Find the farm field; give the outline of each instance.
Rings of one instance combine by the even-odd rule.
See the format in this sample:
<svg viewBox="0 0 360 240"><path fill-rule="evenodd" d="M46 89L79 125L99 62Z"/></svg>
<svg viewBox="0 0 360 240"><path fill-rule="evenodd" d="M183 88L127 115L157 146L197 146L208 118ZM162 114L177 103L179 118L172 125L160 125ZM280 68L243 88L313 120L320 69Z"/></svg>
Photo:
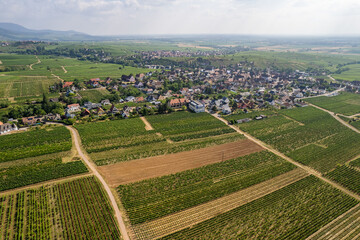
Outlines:
<svg viewBox="0 0 360 240"><path fill-rule="evenodd" d="M166 135L161 135L161 129L157 130L157 126L153 126L155 130L149 131L145 130L145 124L138 118L114 121L80 124L75 126L79 132L84 146L86 150L90 155L91 159L98 165L105 165L112 164L119 162L132 160L167 154L193 150L236 141L245 138L231 129L231 133L226 133L228 127L215 119L210 119L210 115L203 115L204 117L213 121L212 125L205 125L194 127L182 134L183 128L180 123L176 126L181 128L174 132L172 136ZM178 113L169 114L173 117L180 119L183 113ZM171 136L180 137L181 134L182 141L172 138L179 141L171 141ZM198 114L184 113L188 116L191 116L196 119ZM192 117L188 117L187 127L191 126ZM170 124L171 118L166 122L162 124ZM221 133L217 132L219 128L223 128ZM212 132L211 128L216 129L216 133ZM190 130L194 131L191 134Z"/></svg>
<svg viewBox="0 0 360 240"><path fill-rule="evenodd" d="M357 239L360 237L360 205L358 205L353 208L330 223L309 237L308 240L315 240L322 239L326 240L335 239L342 239L346 240Z"/></svg>
<svg viewBox="0 0 360 240"><path fill-rule="evenodd" d="M18 133L9 135L0 136L0 163L29 157L33 157L53 153L67 151L71 149L72 145L70 132L65 127L61 126L46 126L46 127L39 129L30 130L22 133Z"/></svg>
<svg viewBox="0 0 360 240"><path fill-rule="evenodd" d="M356 163L351 165L357 166L355 167L345 165L339 166L337 168L330 172L325 175L327 178L331 179L336 182L350 190L358 194L360 193L360 183L359 185L360 179L360 171L358 167L357 169L358 163L357 161Z"/></svg>
<svg viewBox="0 0 360 240"><path fill-rule="evenodd" d="M189 151L153 157L118 163L99 167L98 169L102 174L111 186L117 186L121 184L125 184L150 178L159 177L164 175L173 174L178 172L200 167L210 164L224 161L263 150L263 148L249 140L245 139L240 141Z"/></svg>
<svg viewBox="0 0 360 240"><path fill-rule="evenodd" d="M65 80L73 80L76 78L80 80L87 80L91 78L100 78L105 79L106 77L117 78L121 77L123 74L128 75L132 74L145 73L151 71L151 69L139 68L132 67L119 65L115 64L99 63L95 63L88 61L81 61L76 59L59 57L47 56L38 56L41 62L41 63L32 66L32 69L28 68L22 70L11 72L6 72L6 75L46 76L51 76L51 74L54 74ZM35 59L34 63L38 60L34 57Z"/></svg>
<svg viewBox="0 0 360 240"><path fill-rule="evenodd" d="M360 142L360 135L341 124L327 113L312 107L307 107L303 108L298 108L287 110L281 110L275 115L263 120L240 124L236 125L242 130L252 135L277 149L296 161L309 166L321 172L325 173L335 168L337 164L342 164L360 154L360 149L357 147Z"/></svg>
<svg viewBox="0 0 360 240"><path fill-rule="evenodd" d="M137 224L165 216L224 196L238 191L292 170L296 167L277 156L267 151L262 151L230 160L205 166L199 168L157 178L150 179L125 185L120 185L117 189L132 224Z"/></svg>
<svg viewBox="0 0 360 240"><path fill-rule="evenodd" d="M36 62L38 61L34 55L27 55L9 54L0 54L0 61L3 63L0 65L7 66L24 66L29 65Z"/></svg>
<svg viewBox="0 0 360 240"><path fill-rule="evenodd" d="M313 176L308 177L242 206L213 218L190 227L178 232L161 239L267 239L304 239L356 205L359 202L348 196Z"/></svg>
<svg viewBox="0 0 360 240"><path fill-rule="evenodd" d="M330 97L320 97L310 98L306 99L306 101L325 109L326 109L335 113L339 113L348 116L360 113L360 94L341 92L338 96Z"/></svg>
<svg viewBox="0 0 360 240"><path fill-rule="evenodd" d="M165 115L155 115L146 117L155 130L161 133L164 137L168 138L172 141L177 142L192 139L214 136L229 133L236 132L227 126L223 123L213 118L210 114L206 113L199 113L195 114L188 112L184 111Z"/></svg>
<svg viewBox="0 0 360 240"><path fill-rule="evenodd" d="M0 99L3 98L31 97L36 96L40 96L44 93L49 93L49 86L53 85L57 81L54 77L40 76L14 76L0 75Z"/></svg>
<svg viewBox="0 0 360 240"><path fill-rule="evenodd" d="M100 102L104 96L108 95L110 94L108 90L104 88L102 89L92 89L81 91L79 91L80 96L84 98L88 98L90 101L95 102Z"/></svg>
<svg viewBox="0 0 360 240"><path fill-rule="evenodd" d="M298 168L280 175L271 179L217 199L164 217L162 218L136 225L133 226L134 231L138 239L156 239L181 230L219 215L246 204L264 196L304 178L309 175L304 171Z"/></svg>
<svg viewBox="0 0 360 240"><path fill-rule="evenodd" d="M88 172L87 167L76 156L75 150L70 151L72 145L70 133L65 127L53 126L49 126L44 128L10 135L0 136L0 153L1 158L0 167L0 191L7 190L28 185L50 180Z"/></svg>
<svg viewBox="0 0 360 240"><path fill-rule="evenodd" d="M352 65L347 65L343 68L347 68L350 69L342 72L343 73L338 74L334 74L332 75L336 80L351 81L360 81L360 64L350 64Z"/></svg>
<svg viewBox="0 0 360 240"><path fill-rule="evenodd" d="M101 186L93 176L72 181L23 191L17 193L5 195L0 195L0 238L3 239L121 239L115 220L113 216L113 211Z"/></svg>

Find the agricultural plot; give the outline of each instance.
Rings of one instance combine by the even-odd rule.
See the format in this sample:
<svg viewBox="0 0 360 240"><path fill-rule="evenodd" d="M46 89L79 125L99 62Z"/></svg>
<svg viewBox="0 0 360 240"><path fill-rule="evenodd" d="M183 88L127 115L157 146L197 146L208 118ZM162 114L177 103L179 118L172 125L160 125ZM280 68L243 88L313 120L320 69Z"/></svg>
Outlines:
<svg viewBox="0 0 360 240"><path fill-rule="evenodd" d="M324 239L322 240L341 239L346 240L359 239L360 235L360 205L358 205L353 208L330 223L306 239L309 240L317 240Z"/></svg>
<svg viewBox="0 0 360 240"><path fill-rule="evenodd" d="M288 156L301 163L312 167L321 172L326 172L335 168L337 164L342 164L360 154L360 149L357 147L360 142L360 135L344 126L337 121L327 113L312 107L306 107L287 110L282 110L276 115L260 121L252 121L248 123L238 124L238 127L274 147Z"/></svg>
<svg viewBox="0 0 360 240"><path fill-rule="evenodd" d="M357 201L313 176L308 177L263 197L230 211L208 220L192 226L176 233L167 236L161 239L303 239L309 236L330 222L356 205Z"/></svg>
<svg viewBox="0 0 360 240"><path fill-rule="evenodd" d="M135 119L130 119L114 121L80 124L75 126L78 130L85 148L90 155L91 159L98 165L103 165L112 164L119 162L155 156L192 150L236 141L245 138L235 132L216 136L210 135L205 135L185 141L171 143L163 135L156 133L157 129L151 131L147 131L143 122L138 118ZM197 134L196 130L201 131L198 129L193 129L194 133L186 132L189 134ZM206 129L206 126L202 126L202 129ZM177 114L172 115L177 117ZM227 126L221 123L221 124L226 127Z"/></svg>
<svg viewBox="0 0 360 240"><path fill-rule="evenodd" d="M267 195L304 178L309 175L303 170L298 168L293 170L252 186L209 202L166 216L165 217L141 224L133 225L133 229L136 235L137 239L157 239L192 226L196 224L207 220L246 204Z"/></svg>
<svg viewBox="0 0 360 240"><path fill-rule="evenodd" d="M24 66L29 65L37 61L36 57L33 55L27 55L9 54L0 54L0 61L3 63L0 65L7 66Z"/></svg>
<svg viewBox="0 0 360 240"><path fill-rule="evenodd" d="M73 181L24 191L14 194L0 196L0 238L3 239L121 239L113 214L113 211L100 185L93 176Z"/></svg>
<svg viewBox="0 0 360 240"><path fill-rule="evenodd" d="M95 102L100 102L104 96L111 94L109 92L109 91L104 88L100 88L102 89L93 89L81 91L79 91L80 96L84 98L88 98L90 101Z"/></svg>
<svg viewBox="0 0 360 240"><path fill-rule="evenodd" d="M353 115L359 113L360 113L360 94L341 92L338 96L330 97L318 97L306 99L306 101L335 113L338 113L346 115Z"/></svg>
<svg viewBox="0 0 360 240"><path fill-rule="evenodd" d="M338 166L337 168L330 172L326 174L326 177L333 180L338 183L350 190L354 192L359 194L360 192L360 174L359 169L354 167L343 165L342 166ZM358 163L354 163L356 164L355 167Z"/></svg>
<svg viewBox="0 0 360 240"><path fill-rule="evenodd" d="M148 116L147 119L154 128L155 130L159 132L164 136L175 142L206 137L214 136L229 133L236 132L230 128L220 121L217 120L207 113L198 113L196 114L184 111L165 115L158 115Z"/></svg>
<svg viewBox="0 0 360 240"><path fill-rule="evenodd" d="M2 191L24 186L50 180L88 172L87 168L78 158L74 158L74 153L69 151L72 145L69 131L64 127L48 127L40 130L33 130L23 133L1 136L0 139L0 153L1 158L0 167L0 191Z"/></svg>
<svg viewBox="0 0 360 240"><path fill-rule="evenodd" d="M339 74L335 74L331 75L337 80L350 81L360 81L360 64L350 64L352 65L347 65L343 68L349 69L343 72Z"/></svg>
<svg viewBox="0 0 360 240"><path fill-rule="evenodd" d="M157 178L145 180L140 182L123 185L118 186L118 192L132 224L138 224L168 215L227 195L287 172L296 167L268 151L263 151L245 156L195 169Z"/></svg>
<svg viewBox="0 0 360 240"><path fill-rule="evenodd" d="M262 147L249 140L246 139L238 141L214 146L195 150L146 158L129 161L103 166L98 168L109 184L115 187L121 184L125 184L151 178L172 174L183 171L200 167L211 164L228 160L263 150Z"/></svg>
<svg viewBox="0 0 360 240"><path fill-rule="evenodd" d="M5 162L29 157L33 157L47 154L65 151L69 151L71 149L72 145L70 132L64 127L60 126L53 126L40 129L30 130L22 133L18 133L9 135L0 136L0 162Z"/></svg>
<svg viewBox="0 0 360 240"><path fill-rule="evenodd" d="M57 80L51 77L41 76L16 76L0 75L0 98L21 97L41 96L44 93L49 93L49 86L54 84Z"/></svg>

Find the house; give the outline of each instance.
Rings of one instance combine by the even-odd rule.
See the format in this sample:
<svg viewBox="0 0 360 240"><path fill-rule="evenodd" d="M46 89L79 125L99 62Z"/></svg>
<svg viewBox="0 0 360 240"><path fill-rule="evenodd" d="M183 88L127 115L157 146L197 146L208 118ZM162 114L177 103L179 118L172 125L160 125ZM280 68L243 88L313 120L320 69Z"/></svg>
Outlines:
<svg viewBox="0 0 360 240"><path fill-rule="evenodd" d="M233 113L232 112L229 106L227 105L226 105L222 107L222 113L226 115Z"/></svg>
<svg viewBox="0 0 360 240"><path fill-rule="evenodd" d="M104 99L106 100L102 100L101 103L103 106L107 105L111 105L110 100L108 99Z"/></svg>
<svg viewBox="0 0 360 240"><path fill-rule="evenodd" d="M187 104L187 100L184 98L179 98L175 99L171 99L168 103L168 106L172 108L180 108L185 105Z"/></svg>
<svg viewBox="0 0 360 240"><path fill-rule="evenodd" d="M142 97L137 97L135 100L136 103L140 103L145 102L145 99L141 96Z"/></svg>
<svg viewBox="0 0 360 240"><path fill-rule="evenodd" d="M116 108L114 104L112 104L111 109L110 107L109 113L113 114L117 114L121 112Z"/></svg>
<svg viewBox="0 0 360 240"><path fill-rule="evenodd" d="M191 101L189 105L189 108L196 113L203 112L205 112L205 105L202 103L198 101Z"/></svg>
<svg viewBox="0 0 360 240"><path fill-rule="evenodd" d="M129 97L125 98L125 101L130 102L134 102L135 98L134 96L127 96Z"/></svg>
<svg viewBox="0 0 360 240"><path fill-rule="evenodd" d="M71 105L67 105L67 111L71 113L81 111L80 106L79 104L69 104Z"/></svg>
<svg viewBox="0 0 360 240"><path fill-rule="evenodd" d="M100 78L92 78L94 79L90 79L88 82L88 84L92 85L94 87L99 87L100 86L100 82L101 82Z"/></svg>
<svg viewBox="0 0 360 240"><path fill-rule="evenodd" d="M105 114L105 111L100 107L98 107L95 111L95 112L97 115L101 115Z"/></svg>
<svg viewBox="0 0 360 240"><path fill-rule="evenodd" d="M50 121L57 121L61 120L61 118L60 114L56 114L50 113L44 116L45 120Z"/></svg>
<svg viewBox="0 0 360 240"><path fill-rule="evenodd" d="M64 82L63 85L62 89L63 87L63 89L68 88L73 85L73 82Z"/></svg>
<svg viewBox="0 0 360 240"><path fill-rule="evenodd" d="M17 126L15 124L5 123L5 124L1 122L0 123L0 135L3 134L13 131L14 131L18 130Z"/></svg>
<svg viewBox="0 0 360 240"><path fill-rule="evenodd" d="M44 117L42 116L32 116L30 117L26 117L22 118L22 121L24 125L29 125L27 126L35 125L39 123L42 123L44 121Z"/></svg>
<svg viewBox="0 0 360 240"><path fill-rule="evenodd" d="M250 121L253 119L247 118L243 118L245 119L240 119L235 122L239 123L245 123Z"/></svg>

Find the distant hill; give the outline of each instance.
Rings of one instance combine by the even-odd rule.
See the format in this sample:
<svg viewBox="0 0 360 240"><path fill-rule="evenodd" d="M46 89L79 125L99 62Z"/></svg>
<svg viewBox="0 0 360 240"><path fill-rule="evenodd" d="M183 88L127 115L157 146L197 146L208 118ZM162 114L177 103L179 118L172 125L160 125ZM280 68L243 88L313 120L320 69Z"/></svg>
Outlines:
<svg viewBox="0 0 360 240"><path fill-rule="evenodd" d="M109 40L109 38L107 37L93 36L86 34L74 31L65 31L43 30L34 30L28 29L20 25L12 23L0 23L0 40L34 40L41 41L39 40L46 41L83 41L90 40L94 41L101 40Z"/></svg>

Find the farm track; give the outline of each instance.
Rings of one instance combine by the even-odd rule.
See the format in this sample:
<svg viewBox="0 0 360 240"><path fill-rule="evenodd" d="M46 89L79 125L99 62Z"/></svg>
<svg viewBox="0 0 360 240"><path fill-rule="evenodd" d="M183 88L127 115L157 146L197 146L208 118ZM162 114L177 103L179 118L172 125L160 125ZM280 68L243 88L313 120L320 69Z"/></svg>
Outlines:
<svg viewBox="0 0 360 240"><path fill-rule="evenodd" d="M307 103L311 106L323 111L327 112L329 114L338 121L345 126L358 133L360 133L360 130L359 130L353 126L349 124L337 116L335 113L320 107L310 103Z"/></svg>
<svg viewBox="0 0 360 240"><path fill-rule="evenodd" d="M118 185L125 184L151 178L158 177L196 168L232 159L238 157L261 151L264 149L261 146L247 139L238 141L195 150L177 153L158 156L134 160L98 167L99 171L105 178L111 187L117 187Z"/></svg>
<svg viewBox="0 0 360 240"><path fill-rule="evenodd" d="M299 168L298 168L291 171L268 180L245 189L214 200L168 216L145 223L132 226L137 239L156 239L170 234L192 226L226 212L246 204L271 193L300 180L310 175L305 171Z"/></svg>
<svg viewBox="0 0 360 240"><path fill-rule="evenodd" d="M149 123L145 117L140 117L140 118L143 122L145 124L145 128L147 131L154 130L154 129L150 123Z"/></svg>
<svg viewBox="0 0 360 240"><path fill-rule="evenodd" d="M66 73L68 72L65 68L64 66L61 66L65 74Z"/></svg>
<svg viewBox="0 0 360 240"><path fill-rule="evenodd" d="M334 220L320 229L305 240L335 240L339 239L343 240L348 239L359 239L360 235L360 203L358 205L351 209Z"/></svg>
<svg viewBox="0 0 360 240"><path fill-rule="evenodd" d="M123 239L126 240L130 240L120 211L115 198L110 188L98 171L94 163L90 161L86 155L83 152L81 148L81 140L78 132L73 127L67 126L66 127L70 130L72 137L73 141L75 145L79 155L87 166L94 174L99 180L107 194L110 201L111 205L114 210L116 219Z"/></svg>
<svg viewBox="0 0 360 240"><path fill-rule="evenodd" d="M62 82L63 82L65 81L58 76L54 74L51 74L52 76L56 78Z"/></svg>
<svg viewBox="0 0 360 240"><path fill-rule="evenodd" d="M323 177L321 173L309 167L295 161L284 154L276 150L270 146L258 139L247 133L232 125L229 125L232 128L249 139L258 144L264 148L277 155L281 157L289 162L313 175L336 188L359 201L360 201L360 197L359 195L352 192L338 184L324 177ZM223 122L228 125L228 123L225 119L219 117L215 114L212 114L212 116ZM347 125L344 121L343 124L347 126ZM360 131L356 129L359 134L360 132Z"/></svg>
<svg viewBox="0 0 360 240"><path fill-rule="evenodd" d="M41 60L37 57L39 56L34 56L36 57L38 61L29 65L30 70L35 70L31 67L34 65L42 63L41 62Z"/></svg>

